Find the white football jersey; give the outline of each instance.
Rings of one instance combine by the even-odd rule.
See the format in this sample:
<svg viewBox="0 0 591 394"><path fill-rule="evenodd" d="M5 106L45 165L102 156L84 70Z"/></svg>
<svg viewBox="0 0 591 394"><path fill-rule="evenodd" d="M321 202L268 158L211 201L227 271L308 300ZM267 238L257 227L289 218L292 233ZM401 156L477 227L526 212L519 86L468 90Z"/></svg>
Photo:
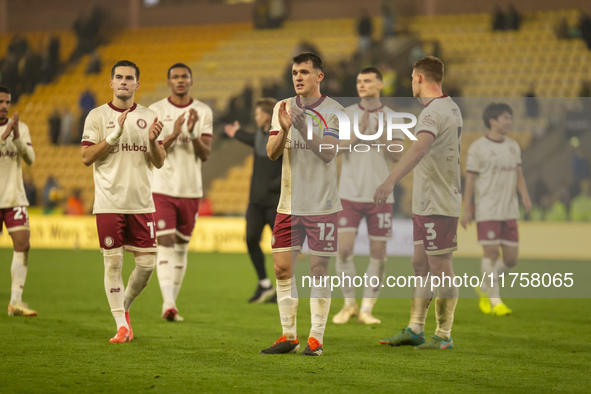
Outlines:
<svg viewBox="0 0 591 394"><path fill-rule="evenodd" d="M454 217L459 217L461 213L462 196L461 191L461 179L459 159L460 155L460 141L463 122L460 109L449 96L445 95L429 102L418 117L417 124L415 128L415 135L424 132L432 134L435 139L424 157L414 169L413 182L413 196L412 213L422 216L439 215Z"/></svg>
<svg viewBox="0 0 591 394"><path fill-rule="evenodd" d="M195 153L193 145L187 126L187 119L182 127L182 132L179 136L167 149L167 157L163 166L159 169L155 169L152 187L152 192L179 198L198 198L203 196L202 176L201 169L202 161ZM211 108L203 102L194 99L187 105L182 107L173 104L169 97L152 104L149 108L156 112L164 125L160 138L163 139L173 133L175 122L182 113L188 119L188 111L192 108L196 109L199 119L195 125L194 132L198 138L207 135L211 136L213 131L213 117Z"/></svg>
<svg viewBox="0 0 591 394"><path fill-rule="evenodd" d="M521 152L518 143L513 139L506 137L501 141L494 141L487 137L482 137L473 143L468 150L467 171L477 175L475 186L475 218L477 222L493 220L499 221L519 219L519 206L517 194L518 169L521 164Z"/></svg>
<svg viewBox="0 0 591 394"><path fill-rule="evenodd" d="M349 201L367 203L373 203L373 197L375 190L389 175L392 162L387 156L388 152L386 146L375 147L370 145L382 143L378 141L360 141L355 144L365 144L371 148L367 151L344 151L339 182L339 197ZM370 112L369 121L369 134L374 134L378 129L378 114L383 111L383 133L386 133L386 113L395 111L383 105L382 107ZM353 125L353 115L356 111L360 120L364 110L359 103L346 108L345 112ZM392 133L393 143L398 143L404 140L404 133L396 128ZM392 192L388 197L386 203L394 204L394 197ZM394 117L393 122L403 124L403 120ZM351 136L355 135L351 130Z"/></svg>
<svg viewBox="0 0 591 394"><path fill-rule="evenodd" d="M23 183L21 155L13 141L13 133L4 141L0 141L0 208L10 208L20 206L29 206ZM27 151L28 156L34 158L34 154L28 127L25 123L19 121L19 137L20 143ZM6 123L0 126L0 136L4 133L11 120L7 119Z"/></svg>
<svg viewBox="0 0 591 394"><path fill-rule="evenodd" d="M292 126L289 131L283 152L281 194L277 212L284 214L300 216L307 216L331 214L342 210L337 190L337 169L336 158L327 163L325 163L313 153L299 131ZM333 109L344 111L343 107L335 101L323 95L313 104L303 107L310 117L314 116L321 124L313 120L313 132L321 138L325 135L329 135L339 138L339 122L337 116L333 114L322 114L318 112L327 109ZM273 113L270 135L276 135L281 128L279 121L279 108L282 101L276 104ZM299 96L294 98L283 100L287 102L287 110L296 105L302 108Z"/></svg>
<svg viewBox="0 0 591 394"><path fill-rule="evenodd" d="M122 134L118 144L112 146L108 153L94 163L93 168L95 188L94 214L103 213L117 213L134 214L155 212L151 189L152 173L152 167L149 142L149 128L157 115L151 110L141 105L134 103L125 121ZM82 140L82 145L92 145L101 142L115 129L119 117L124 110L116 107L112 103L108 103L92 110L86 118Z"/></svg>

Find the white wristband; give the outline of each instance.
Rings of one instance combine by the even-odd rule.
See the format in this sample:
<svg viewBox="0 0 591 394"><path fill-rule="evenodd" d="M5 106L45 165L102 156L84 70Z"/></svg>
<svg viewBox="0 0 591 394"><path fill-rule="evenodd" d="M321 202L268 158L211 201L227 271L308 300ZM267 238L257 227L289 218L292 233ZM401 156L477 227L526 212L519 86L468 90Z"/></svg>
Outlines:
<svg viewBox="0 0 591 394"><path fill-rule="evenodd" d="M122 134L123 130L123 129L117 124L113 132L108 136L107 136L106 140L108 144L113 145L117 144Z"/></svg>

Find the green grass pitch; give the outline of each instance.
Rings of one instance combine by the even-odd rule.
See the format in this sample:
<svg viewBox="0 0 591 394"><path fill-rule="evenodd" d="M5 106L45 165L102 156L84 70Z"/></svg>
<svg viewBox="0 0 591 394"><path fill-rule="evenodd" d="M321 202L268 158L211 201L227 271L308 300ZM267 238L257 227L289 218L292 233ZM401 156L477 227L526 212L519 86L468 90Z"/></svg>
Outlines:
<svg viewBox="0 0 591 394"><path fill-rule="evenodd" d="M127 344L111 344L107 341L116 331L104 292L102 255L98 251L64 251L34 250L30 252L29 273L23 298L40 314L35 318L8 317L4 311L0 316L0 392L291 392L533 392L591 392L591 303L590 299L512 299L507 301L515 314L507 317L484 316L477 310L477 299L459 299L453 333L456 349L449 351L416 351L409 347L395 348L379 345L378 340L405 327L409 316L409 299L380 299L373 313L383 321L380 326L365 326L352 322L342 327L328 322L324 343L325 353L322 357L302 357L298 355L265 356L258 353L273 343L281 334L277 306L272 304L250 305L246 302L255 287L255 274L246 255L190 253L189 266L177 305L186 322L170 323L160 319L161 298L156 276L131 309L135 340ZM11 249L0 249L0 296L6 308L10 295L10 273ZM301 342L305 343L310 325L309 300L300 299L297 327ZM435 327L432 307L425 330L430 337ZM410 267L410 258L389 259L389 263ZM132 267L132 256L126 253L125 281ZM343 300L334 298L330 317L342 306ZM458 260L458 264L468 264L477 260Z"/></svg>

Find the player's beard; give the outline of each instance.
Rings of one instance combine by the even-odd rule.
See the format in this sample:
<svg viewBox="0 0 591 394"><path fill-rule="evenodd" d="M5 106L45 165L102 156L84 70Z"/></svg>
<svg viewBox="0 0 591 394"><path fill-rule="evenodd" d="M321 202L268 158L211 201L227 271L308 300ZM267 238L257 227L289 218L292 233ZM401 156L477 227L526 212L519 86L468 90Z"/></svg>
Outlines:
<svg viewBox="0 0 591 394"><path fill-rule="evenodd" d="M120 100L125 101L129 99L133 96L133 92L127 91L129 92L123 93L117 93L115 96Z"/></svg>

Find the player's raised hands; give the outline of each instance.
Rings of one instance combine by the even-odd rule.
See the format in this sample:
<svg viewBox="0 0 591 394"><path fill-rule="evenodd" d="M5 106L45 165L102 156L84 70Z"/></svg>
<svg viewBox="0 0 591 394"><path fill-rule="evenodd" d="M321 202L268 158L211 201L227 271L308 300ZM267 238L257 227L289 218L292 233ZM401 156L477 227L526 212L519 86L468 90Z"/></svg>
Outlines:
<svg viewBox="0 0 591 394"><path fill-rule="evenodd" d="M5 131L1 136L2 140L6 140L10 135L12 132L13 134L13 140L17 140L20 136L19 127L19 117L18 113L14 113L12 119L10 123L7 127Z"/></svg>
<svg viewBox="0 0 591 394"><path fill-rule="evenodd" d="M161 132L163 127L163 123L160 121L158 121L158 117L155 117L153 122L149 129L149 142L153 142L157 139Z"/></svg>
<svg viewBox="0 0 591 394"><path fill-rule="evenodd" d="M292 109L291 114L291 118L293 126L301 133L304 133L306 130L306 117L305 112L301 109L297 107L293 108Z"/></svg>
<svg viewBox="0 0 591 394"><path fill-rule="evenodd" d="M181 134L182 130L182 126L185 122L186 118L185 117L185 112L183 112L177 119L174 124L173 132L173 136L174 134L176 138L177 137Z"/></svg>
<svg viewBox="0 0 591 394"><path fill-rule="evenodd" d="M119 116L118 121L119 127L122 129L128 113L130 112L130 109L127 109Z"/></svg>
<svg viewBox="0 0 591 394"><path fill-rule="evenodd" d="M224 128L224 132L230 137L233 138L238 130L240 129L240 124L238 121L234 121L234 123L232 124L226 124Z"/></svg>
<svg viewBox="0 0 591 394"><path fill-rule="evenodd" d="M194 108L190 108L189 111L189 115L187 123L187 128L188 126L189 133L193 133L193 130L195 126L199 119L198 113L197 112Z"/></svg>
<svg viewBox="0 0 591 394"><path fill-rule="evenodd" d="M279 114L279 120L281 128L283 129L285 133L287 133L291 127L292 123L291 112L287 110L287 105L286 101L284 101L280 104L278 116Z"/></svg>

